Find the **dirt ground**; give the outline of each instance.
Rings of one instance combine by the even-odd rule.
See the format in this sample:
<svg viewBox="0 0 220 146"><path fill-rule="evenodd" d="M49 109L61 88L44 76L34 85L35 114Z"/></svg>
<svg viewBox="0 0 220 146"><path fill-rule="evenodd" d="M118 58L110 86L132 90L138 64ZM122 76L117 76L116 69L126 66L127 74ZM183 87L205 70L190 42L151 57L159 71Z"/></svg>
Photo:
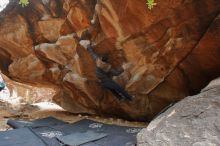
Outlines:
<svg viewBox="0 0 220 146"><path fill-rule="evenodd" d="M107 118L95 116L88 116L77 114L73 114L68 112L64 110L60 107L55 104L46 102L39 103L32 105L19 105L14 106L10 104L0 100L0 131L4 131L11 128L7 125L7 120L10 119L30 120L38 119L43 118L50 116L52 116L56 118L70 123L75 122L81 119L85 119L85 118L94 120L96 121L105 123L109 124L124 125L122 126L146 127L148 123L134 122L126 121L121 119L111 118Z"/></svg>

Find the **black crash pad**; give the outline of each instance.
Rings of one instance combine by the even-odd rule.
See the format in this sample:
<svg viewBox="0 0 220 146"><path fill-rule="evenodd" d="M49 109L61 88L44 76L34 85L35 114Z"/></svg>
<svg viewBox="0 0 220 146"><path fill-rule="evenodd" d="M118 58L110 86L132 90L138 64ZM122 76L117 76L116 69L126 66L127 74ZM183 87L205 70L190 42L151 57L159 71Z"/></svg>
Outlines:
<svg viewBox="0 0 220 146"><path fill-rule="evenodd" d="M1 132L0 133L0 146L46 146L43 141L36 136L30 129L26 128L22 128L18 129L12 130Z"/></svg>
<svg viewBox="0 0 220 146"><path fill-rule="evenodd" d="M59 146L61 145L59 141L55 138L61 136L64 134L60 131L58 131L52 127L55 126L67 124L67 123L52 117L48 117L46 118L40 119L32 121L16 120L9 120L8 119L7 124L13 128L18 129L22 128L27 127L34 133L38 136L38 139L40 139L48 146Z"/></svg>
<svg viewBox="0 0 220 146"><path fill-rule="evenodd" d="M89 131L81 133L79 133L77 132L69 135L63 136L58 137L58 138L63 144L72 146L76 146L84 144L89 142L96 141L103 138L107 136L108 135L104 133L100 133L94 132L89 130Z"/></svg>
<svg viewBox="0 0 220 146"><path fill-rule="evenodd" d="M91 146L95 145L100 146L134 146L136 143L136 137L137 133L143 128L139 128L123 126L111 125L98 122L91 120L83 119L85 120L78 121L78 122L66 125L57 126L53 127L59 130L60 131L62 131L66 134L64 135L68 135L75 132L84 133L88 131L88 130L92 131L96 133L105 133L108 135L107 136L103 138L96 141L91 142L86 144L81 145L84 146Z"/></svg>
<svg viewBox="0 0 220 146"><path fill-rule="evenodd" d="M53 117L48 117L46 118L40 119L32 121L16 120L9 120L8 119L7 124L10 126L15 129L19 128L28 127L36 128L37 127L42 127L53 126L67 124L67 123L57 119Z"/></svg>
<svg viewBox="0 0 220 146"><path fill-rule="evenodd" d="M40 124L34 125L34 127L32 127L33 132L37 134L40 138L42 140L49 146L58 146L60 145L59 141L62 141L63 144L72 143L74 138L75 139L78 135L79 136L81 137L82 145L79 146L134 146L136 143L136 137L137 133L143 128L128 127L124 126L111 125L98 122L91 120L86 119L70 124L65 124L67 123L55 125L51 124L52 125L48 124L47 123L45 127L45 122L42 127ZM92 132L94 134L88 134L88 131ZM34 124L37 121L33 121ZM83 145L84 142L88 142L84 144Z"/></svg>

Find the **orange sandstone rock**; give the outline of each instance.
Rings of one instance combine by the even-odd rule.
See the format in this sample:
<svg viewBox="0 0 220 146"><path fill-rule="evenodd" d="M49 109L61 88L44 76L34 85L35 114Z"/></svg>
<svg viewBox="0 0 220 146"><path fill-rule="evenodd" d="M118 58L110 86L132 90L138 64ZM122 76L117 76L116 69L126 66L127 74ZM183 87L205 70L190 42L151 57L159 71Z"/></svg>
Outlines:
<svg viewBox="0 0 220 146"><path fill-rule="evenodd" d="M88 1L84 0L73 0L55 1L49 0L47 4L37 0L32 0L29 6L24 8L19 8L15 3L10 5L1 16L0 31L0 66L5 74L21 82L26 81L41 85L42 84L55 85L60 88L53 99L64 108L74 113L84 113L115 116L128 119L143 120L150 119L164 107L170 103L178 101L186 96L197 92L211 80L220 75L219 30L219 19L220 5L219 0L180 1L178 0L158 0L156 5L152 10L148 10L146 4L145 0L133 1L135 0L99 0L97 6L95 0ZM108 54L109 62L114 69L124 69L124 71L120 76L114 77L114 80L127 90L135 99L131 102L121 102L108 90L103 88L100 84L95 73L95 63L86 49L80 46L73 34L81 34L86 29L91 26L91 20L96 12L99 23L95 28L94 36L93 37L97 45L95 50L99 56Z"/></svg>

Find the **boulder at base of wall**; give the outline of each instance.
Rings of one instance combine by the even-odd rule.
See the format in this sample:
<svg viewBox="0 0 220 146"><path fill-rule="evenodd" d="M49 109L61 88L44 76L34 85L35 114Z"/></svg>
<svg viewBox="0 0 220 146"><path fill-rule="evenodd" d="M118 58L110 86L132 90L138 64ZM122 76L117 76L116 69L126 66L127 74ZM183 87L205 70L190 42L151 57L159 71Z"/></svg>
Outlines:
<svg viewBox="0 0 220 146"><path fill-rule="evenodd" d="M139 133L137 137L138 141L138 146L220 146L220 77L210 83L207 87L202 90L200 94L193 96L187 97L163 113L151 122L148 127L144 129Z"/></svg>

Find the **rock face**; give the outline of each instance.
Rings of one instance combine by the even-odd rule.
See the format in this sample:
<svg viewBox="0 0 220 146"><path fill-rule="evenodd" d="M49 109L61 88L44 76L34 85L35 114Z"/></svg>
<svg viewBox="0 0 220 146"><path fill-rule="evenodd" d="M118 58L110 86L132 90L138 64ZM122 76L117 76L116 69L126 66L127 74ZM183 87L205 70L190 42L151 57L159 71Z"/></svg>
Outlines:
<svg viewBox="0 0 220 146"><path fill-rule="evenodd" d="M146 4L146 0L132 1L134 0L92 0L88 1L84 0L51 0L45 1L35 0L31 0L29 5L24 8L20 7L16 1L12 1L8 6L0 15L0 68L5 74L18 81L32 83L40 85L55 85L58 89L54 100L63 107L68 110L75 113L81 113L113 115L128 119L143 120L150 119L164 107L171 102L177 101L192 93L196 93L212 79L220 75L220 54L219 49L220 45L219 41L220 35L220 5L219 0L182 1L176 0L158 0L157 5L152 11L148 10ZM97 46L95 50L99 56L108 54L109 62L114 69L124 69L124 72L119 76L114 77L114 80L127 90L135 99L131 102L119 102L109 90L103 88L98 81L95 72L95 64L86 49L79 45L77 39L73 38L73 33L80 35L85 29L89 27L94 14L97 14L99 22L94 33Z"/></svg>
<svg viewBox="0 0 220 146"><path fill-rule="evenodd" d="M16 109L20 109L22 106L26 105L28 106L35 103L44 102L51 102L56 90L53 86L49 87L49 89L47 85L47 88L43 87L44 86L38 87L33 85L29 85L22 83L17 82L12 80L6 76L0 73L0 82L4 81L5 84L6 82L6 88L5 86L4 90L0 91L0 105L1 109L2 109L6 108L4 106L12 111ZM4 111L3 113L0 114L4 114Z"/></svg>
<svg viewBox="0 0 220 146"><path fill-rule="evenodd" d="M184 99L176 104L165 112L160 115L149 124L147 128L142 130L137 136L138 142L138 146L184 146L188 145L193 146L216 146L220 145L220 77L210 83L207 87L202 90L200 94L194 96L190 96Z"/></svg>

